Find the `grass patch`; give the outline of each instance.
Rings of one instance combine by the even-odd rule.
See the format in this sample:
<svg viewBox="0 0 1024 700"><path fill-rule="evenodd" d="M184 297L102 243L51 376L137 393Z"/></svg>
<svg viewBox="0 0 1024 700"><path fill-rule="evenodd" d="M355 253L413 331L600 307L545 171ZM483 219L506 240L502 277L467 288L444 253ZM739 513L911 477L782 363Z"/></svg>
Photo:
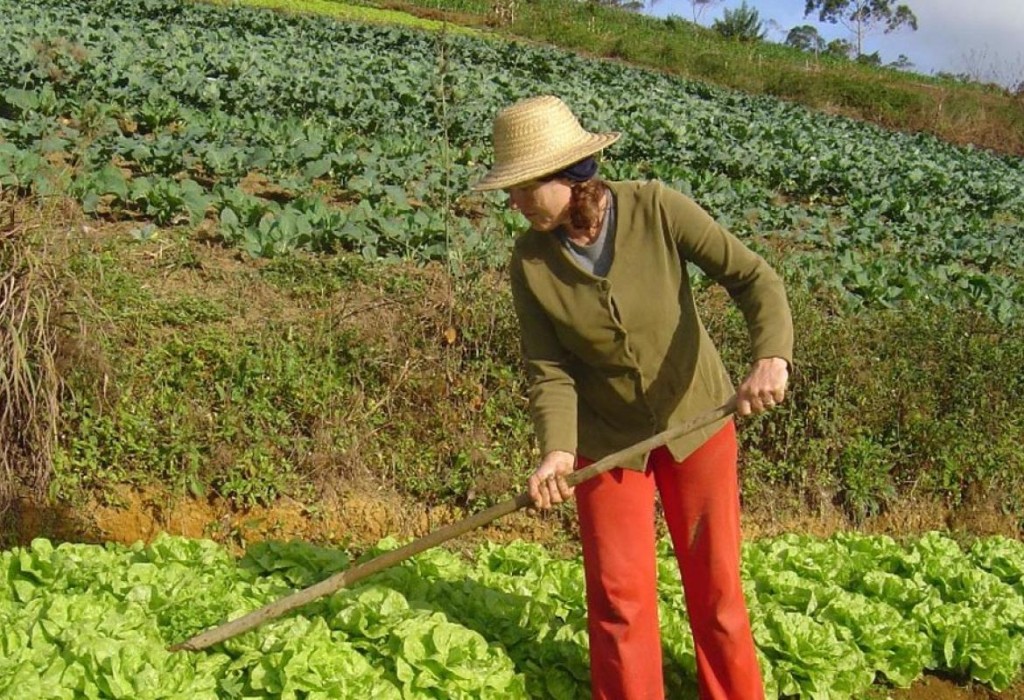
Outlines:
<svg viewBox="0 0 1024 700"><path fill-rule="evenodd" d="M517 327L504 275L466 268L458 276L438 265L384 264L349 256L286 255L269 261L250 260L169 231L143 243L115 232L92 242L71 259L82 291L74 304L98 363L75 362L62 406L63 436L57 454L54 492L64 498L122 483L167 483L183 493L218 495L241 506L273 502L284 493L308 502L346 482L393 490L427 504L480 508L518 493L536 460L519 359ZM798 508L827 504L855 522L900 508L901 500L924 496L955 508L979 494L997 494L991 506L1024 519L1024 467L1017 447L1024 438L1024 422L1012 406L1024 388L1024 339L975 314L923 304L897 312L863 311L845 317L794 279L789 284L798 333L797 360L790 397L778 412L741 422L744 497L752 507L773 502L781 492L798 494ZM745 373L747 340L741 316L716 288L701 293L705 319L734 379Z"/></svg>
<svg viewBox="0 0 1024 700"><path fill-rule="evenodd" d="M65 499L120 483L164 483L183 493L219 496L243 506L270 502L284 494L307 500L341 480L367 481L428 501L484 506L514 492L530 463L529 433L514 356L514 319L506 296L498 314L482 321L481 310L493 308L494 279L453 279L438 266L370 264L358 257L293 255L267 261L242 260L230 252L198 242L183 243L172 229L143 243L116 232L86 246L69 262L84 291L74 307L88 329L92 362L76 363L67 379L71 389L62 408L66 438L59 447L53 493ZM190 245L191 255L173 252L182 245ZM177 266L170 261L191 258L191 265Z"/></svg>
<svg viewBox="0 0 1024 700"><path fill-rule="evenodd" d="M479 37L484 34L479 30L442 20L436 20L417 16L408 12L393 9L325 0L203 0L218 5L239 5L294 13L322 15L345 21L379 24L389 24L436 32L442 31Z"/></svg>
<svg viewBox="0 0 1024 700"><path fill-rule="evenodd" d="M807 295L798 280L789 281L796 330L796 362L789 399L777 414L748 421L741 432L746 494L755 502L769 499L781 487L799 492L807 506L829 505L841 508L853 523L898 508L914 495L936 499L955 509L984 494L990 498L984 505L1024 520L1024 459L1016 447L1024 437L1024 420L1014 408L1024 387L1024 337L975 312L922 303L896 311L874 310L843 317ZM709 319L735 378L743 366L742 351L746 346L742 319L732 310Z"/></svg>

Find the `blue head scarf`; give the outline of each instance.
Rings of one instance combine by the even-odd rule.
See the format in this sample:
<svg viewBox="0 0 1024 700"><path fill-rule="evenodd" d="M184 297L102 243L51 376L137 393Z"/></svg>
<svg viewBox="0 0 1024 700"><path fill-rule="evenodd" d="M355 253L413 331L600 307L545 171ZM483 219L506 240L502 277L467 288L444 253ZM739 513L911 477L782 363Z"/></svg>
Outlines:
<svg viewBox="0 0 1024 700"><path fill-rule="evenodd" d="M563 178L575 183L582 182L589 180L596 175L598 168L597 160L592 156L587 157L574 163L559 171L546 176L542 179L546 181L561 178Z"/></svg>

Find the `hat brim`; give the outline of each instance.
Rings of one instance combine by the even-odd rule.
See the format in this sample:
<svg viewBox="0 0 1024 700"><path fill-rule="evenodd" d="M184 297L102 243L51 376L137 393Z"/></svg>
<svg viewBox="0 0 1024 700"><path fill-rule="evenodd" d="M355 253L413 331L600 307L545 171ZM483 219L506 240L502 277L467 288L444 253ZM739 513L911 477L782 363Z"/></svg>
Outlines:
<svg viewBox="0 0 1024 700"><path fill-rule="evenodd" d="M560 154L558 158L552 158L550 153L539 153L529 160L521 159L515 162L495 166L478 182L471 187L475 191L488 191L509 188L554 173L602 150L617 141L622 134L618 132L590 134L587 139Z"/></svg>

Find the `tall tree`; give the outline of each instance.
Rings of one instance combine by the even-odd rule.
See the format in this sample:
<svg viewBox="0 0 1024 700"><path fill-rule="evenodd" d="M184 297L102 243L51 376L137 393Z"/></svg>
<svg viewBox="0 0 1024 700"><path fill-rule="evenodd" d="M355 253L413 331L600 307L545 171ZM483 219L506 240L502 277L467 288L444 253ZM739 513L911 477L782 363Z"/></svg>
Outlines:
<svg viewBox="0 0 1024 700"><path fill-rule="evenodd" d="M825 49L826 43L816 28L811 25L802 25L792 28L788 33L785 42L786 45L803 51L810 52L819 53Z"/></svg>
<svg viewBox="0 0 1024 700"><path fill-rule="evenodd" d="M848 29L855 37L856 56L863 54L863 40L866 35L881 28L887 33L906 27L917 30L917 17L906 4L896 4L895 0L806 0L805 16L817 13L819 21L840 24Z"/></svg>

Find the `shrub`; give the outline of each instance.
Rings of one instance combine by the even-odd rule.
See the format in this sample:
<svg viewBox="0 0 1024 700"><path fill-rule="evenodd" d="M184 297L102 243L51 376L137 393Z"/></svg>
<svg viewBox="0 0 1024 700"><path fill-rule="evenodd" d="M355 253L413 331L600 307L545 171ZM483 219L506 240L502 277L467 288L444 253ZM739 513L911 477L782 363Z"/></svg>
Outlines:
<svg viewBox="0 0 1024 700"><path fill-rule="evenodd" d="M725 38L743 42L752 42L763 41L767 34L763 27L758 10L747 5L746 0L744 0L740 6L734 10L726 9L723 14L723 18L714 22L713 29Z"/></svg>

